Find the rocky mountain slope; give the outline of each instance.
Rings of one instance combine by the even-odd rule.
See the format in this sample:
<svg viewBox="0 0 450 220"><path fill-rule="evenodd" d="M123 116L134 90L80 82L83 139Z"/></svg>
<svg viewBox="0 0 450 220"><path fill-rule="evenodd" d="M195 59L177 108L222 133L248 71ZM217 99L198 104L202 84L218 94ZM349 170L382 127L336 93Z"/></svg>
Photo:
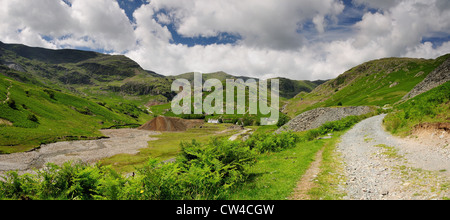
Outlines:
<svg viewBox="0 0 450 220"><path fill-rule="evenodd" d="M85 96L94 96L101 95L107 98L113 98L117 101L122 101L127 96L133 96L150 95L160 99L170 99L175 95L170 90L170 81L162 76L150 71L144 70L134 61L124 56L118 55L110 55L93 52L76 50L54 50L30 47L24 45L14 44L5 44L0 42L0 64L4 64L2 74L20 81ZM142 103L149 100L140 98ZM8 68L14 70L8 72Z"/></svg>
<svg viewBox="0 0 450 220"><path fill-rule="evenodd" d="M402 101L404 101L415 97L426 92L443 84L449 81L450 81L450 58L448 58L444 63L433 71L420 83L406 95L402 98Z"/></svg>

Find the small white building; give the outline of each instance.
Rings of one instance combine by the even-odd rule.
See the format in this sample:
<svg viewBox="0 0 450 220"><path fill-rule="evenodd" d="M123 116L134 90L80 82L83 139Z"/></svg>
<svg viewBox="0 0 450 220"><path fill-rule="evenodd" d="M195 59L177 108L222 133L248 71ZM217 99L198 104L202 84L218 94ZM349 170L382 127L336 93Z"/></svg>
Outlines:
<svg viewBox="0 0 450 220"><path fill-rule="evenodd" d="M220 123L218 119L210 119L209 118L208 123L213 124L219 124Z"/></svg>

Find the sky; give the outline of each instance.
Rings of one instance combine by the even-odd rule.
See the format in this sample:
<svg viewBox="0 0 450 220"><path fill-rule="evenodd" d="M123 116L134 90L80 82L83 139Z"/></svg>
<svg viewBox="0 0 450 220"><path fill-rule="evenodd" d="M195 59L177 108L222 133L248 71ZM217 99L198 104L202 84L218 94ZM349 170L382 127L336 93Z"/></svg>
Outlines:
<svg viewBox="0 0 450 220"><path fill-rule="evenodd" d="M353 67L367 61L388 57L435 58L450 52L450 0L263 0L0 0L0 41L7 43L17 43L53 49L80 49L112 54L123 54L139 63L144 69L151 70L164 75L176 75L188 72L197 72L206 73L222 71L235 75L262 78L283 77L300 80L332 79Z"/></svg>

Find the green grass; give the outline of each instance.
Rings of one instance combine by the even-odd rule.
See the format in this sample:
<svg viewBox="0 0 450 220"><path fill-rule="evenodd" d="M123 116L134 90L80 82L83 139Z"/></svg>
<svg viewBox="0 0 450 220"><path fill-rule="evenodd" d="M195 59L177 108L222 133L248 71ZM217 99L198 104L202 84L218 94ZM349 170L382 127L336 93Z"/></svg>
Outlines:
<svg viewBox="0 0 450 220"><path fill-rule="evenodd" d="M306 133L286 133L278 135L267 134L274 127L252 127L258 130L257 134L244 142L222 140L237 132L226 130L228 125L209 125L203 128L192 129L186 132L170 133L155 136L160 140L149 142L149 147L143 150L137 155L120 155L104 160L95 167L68 163L60 167L53 165L51 170L37 173L45 178L27 175L18 177L16 173L11 172L7 175L5 183L0 185L5 190L0 192L0 197L16 199L26 198L41 199L55 198L76 199L100 199L104 198L141 199L167 199L176 198L199 199L255 200L285 200L292 194L293 190L310 165L319 150L324 149L324 161L331 161L329 154L340 136L345 131L338 132L332 139L308 141L310 134ZM329 124L317 130L342 129L351 127L355 121L346 119L333 125ZM62 178L69 178L69 186L50 184L55 180L65 182ZM117 174L116 170L120 173L138 172L136 177L127 177ZM165 164L159 162L176 156L176 162ZM68 191L66 193L52 195L58 190ZM335 168L325 169L326 174L333 172ZM326 189L325 193L333 192L331 187ZM267 146L278 145L272 148L263 148ZM49 188L56 188L51 191L45 189ZM75 174L75 178L70 177Z"/></svg>
<svg viewBox="0 0 450 220"><path fill-rule="evenodd" d="M231 194L229 199L234 200L284 200L289 198L297 184L315 158L318 151L324 148L323 161L321 167L321 173L318 177L318 187L313 188L309 193L312 199L329 199L333 200L342 198L342 195L335 187L339 181L338 170L341 169L341 165L338 161L334 149L341 135L362 120L373 115L373 113L360 116L350 116L339 121L327 123L316 129L297 133L299 141L295 148L287 149L277 153L260 154L257 159L259 162L250 169L251 177L244 185ZM318 137L331 133L335 134L331 139L317 140ZM271 127L261 127L256 133L264 133L275 128Z"/></svg>
<svg viewBox="0 0 450 220"><path fill-rule="evenodd" d="M344 172L344 168L343 165L340 161L340 155L335 151L336 147L339 142L340 138L346 131L342 131L334 134L334 137L325 143L323 150L322 157L322 161L320 169L321 171L316 178L316 184L308 193L311 200L341 200L345 195L335 187L343 181L342 176L339 174Z"/></svg>
<svg viewBox="0 0 450 220"><path fill-rule="evenodd" d="M139 119L132 118L116 106L103 106L94 101L57 91L19 82L12 80L12 86L10 90L10 99L15 101L14 108L7 104L0 103L0 118L4 119L13 123L13 126L0 127L0 153L13 153L27 151L40 146L41 144L74 139L89 139L103 136L99 130L104 127L115 125L134 123L143 123L152 116L143 113L139 113ZM4 76L0 76L0 85L10 84ZM5 88L0 86L1 92L5 93ZM34 120L32 116L36 116Z"/></svg>
<svg viewBox="0 0 450 220"><path fill-rule="evenodd" d="M381 144L374 146L377 147L384 149L383 153L382 154L387 156L388 158L395 159L399 159L404 157L400 155L399 156L398 150L397 148L390 146L388 146L384 144Z"/></svg>
<svg viewBox="0 0 450 220"><path fill-rule="evenodd" d="M117 171L123 173L133 172L137 168L143 167L148 160L148 158L157 158L162 161L175 158L181 150L180 145L181 142L189 142L194 139L201 143L207 143L212 137L225 138L229 137L238 132L236 131L232 131L224 132L229 125L225 124L215 125L213 124L203 125L203 128L194 128L184 132L165 132L160 135L151 136L159 140L154 141L149 141L149 145L148 148L141 149L137 155L123 154L116 155L112 157L101 160L102 165L111 165Z"/></svg>
<svg viewBox="0 0 450 220"><path fill-rule="evenodd" d="M326 141L318 140L317 141L298 143L295 148L286 150L278 153L269 153L258 156L258 162L249 170L250 174L250 178L243 186L239 188L230 195L229 200L286 200L290 195L297 184L301 177L306 171L314 159L316 154L324 145Z"/></svg>
<svg viewBox="0 0 450 220"><path fill-rule="evenodd" d="M448 82L434 89L429 91L395 107L393 112L386 116L384 123L387 130L396 135L403 136L409 135L415 126L422 123L446 122L450 122L450 82Z"/></svg>
<svg viewBox="0 0 450 220"><path fill-rule="evenodd" d="M446 55L434 60L400 58L393 58L371 61L356 67L348 71L337 78L322 85L310 93L302 93L287 102L287 106L285 110L289 117L294 117L304 112L315 108L337 106L341 104L344 106L383 106L389 104L393 104L398 101L419 83L424 80L427 75L445 61L450 55Z"/></svg>

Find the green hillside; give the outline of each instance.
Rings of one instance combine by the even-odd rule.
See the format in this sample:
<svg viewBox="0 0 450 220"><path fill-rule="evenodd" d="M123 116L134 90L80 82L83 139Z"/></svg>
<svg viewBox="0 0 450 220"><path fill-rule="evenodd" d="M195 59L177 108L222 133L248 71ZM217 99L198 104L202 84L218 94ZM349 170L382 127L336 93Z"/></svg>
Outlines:
<svg viewBox="0 0 450 220"><path fill-rule="evenodd" d="M285 78L274 78L280 80L280 97L286 98L287 99L291 99L298 95L298 94L302 92L306 92L308 93L312 91L317 87L326 82L327 81L319 80L315 81L299 80L293 80Z"/></svg>
<svg viewBox="0 0 450 220"><path fill-rule="evenodd" d="M297 95L301 92L310 92L317 87L322 84L326 82L322 80L313 81L301 80L293 80L285 78L273 78L280 80L280 97L283 99L291 99ZM251 79L258 81L260 79L250 77L240 76L235 76L228 74L224 72L217 72L211 73L202 74L203 78L203 82L204 82L210 79L217 79L224 83L228 79L241 79L245 81ZM170 76L166 78L173 79L186 79L193 83L194 77L194 72L189 72L191 73L187 73L175 76Z"/></svg>
<svg viewBox="0 0 450 220"><path fill-rule="evenodd" d="M116 125L133 124L142 124L151 117L145 111L130 103L123 103L120 105L109 105L104 103L100 103L66 93L16 81L10 78L0 75L0 153L8 153L21 152L33 149L43 143L49 143L57 141L80 139L89 139L101 137L100 129Z"/></svg>
<svg viewBox="0 0 450 220"><path fill-rule="evenodd" d="M131 100L138 105L143 105L152 100L168 102L174 95L170 90L171 81L162 76L151 71L144 70L134 61L122 55L109 55L86 51L74 50L52 50L40 48L28 47L23 45L7 44L0 43L0 64L4 64L2 74L22 82L25 82L88 97L99 97L114 102L119 103L125 100ZM7 71L8 68L17 71Z"/></svg>
<svg viewBox="0 0 450 220"><path fill-rule="evenodd" d="M165 77L154 72L142 69L136 62L124 56L103 54L94 52L75 50L53 50L16 44L5 44L0 42L0 100L4 100L0 105L0 153L20 152L32 149L43 143L48 143L62 140L95 138L101 136L99 129L124 124L142 124L156 115L162 114L174 116L168 109L171 104L167 104L177 94L171 91L171 85L174 79L183 78L193 80L193 72L172 77ZM280 82L280 92L282 101L290 98L302 91L309 92L323 82L296 81L282 78ZM227 79L251 79L247 77L236 77L223 72L203 74L204 80L213 79L220 79L223 83ZM263 115L229 115L225 117L235 121L240 120L252 125ZM188 118L200 116L187 115L182 117ZM148 108L155 104L165 104ZM147 110L153 111L151 115Z"/></svg>
<svg viewBox="0 0 450 220"><path fill-rule="evenodd" d="M3 75L10 77L19 81L54 89L60 90L85 97L93 97L111 102L119 103L125 100L131 100L134 104L143 106L155 101L164 103L168 102L176 95L170 88L173 80L181 78L193 81L194 73L187 73L175 76L166 77L142 68L134 61L122 55L110 55L87 51L73 50L53 50L16 44L5 44L0 41L0 66ZM300 81L280 78L280 95L283 100L292 98L300 92L309 92L326 81ZM231 75L224 72L203 74L203 80L218 79L224 83L226 79L241 79L246 80L255 78Z"/></svg>
<svg viewBox="0 0 450 220"><path fill-rule="evenodd" d="M393 112L386 116L384 123L387 130L396 135L405 136L410 135L415 126L424 123L433 123L437 122L442 123L450 123L450 81L440 86L431 90L395 107Z"/></svg>
<svg viewBox="0 0 450 220"><path fill-rule="evenodd" d="M383 107L383 106L396 103L398 101L419 83L432 71L440 65L447 59L450 58L450 54L432 60L405 58L389 58L371 61L360 65L351 69L338 77L325 83L318 87L310 93L301 93L294 98L288 101L283 112L292 117L312 109L320 107L343 106L353 106L370 105Z"/></svg>

